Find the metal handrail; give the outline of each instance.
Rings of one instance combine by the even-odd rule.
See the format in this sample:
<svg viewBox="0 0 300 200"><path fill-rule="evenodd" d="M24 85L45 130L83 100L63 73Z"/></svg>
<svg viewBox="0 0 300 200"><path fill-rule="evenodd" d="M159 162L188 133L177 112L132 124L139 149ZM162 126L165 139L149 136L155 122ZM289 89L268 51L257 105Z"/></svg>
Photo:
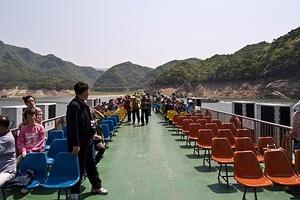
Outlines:
<svg viewBox="0 0 300 200"><path fill-rule="evenodd" d="M61 116L56 116L56 117L41 121L43 122L41 123L45 126L43 127L47 127L50 126L50 125L47 125L47 123L50 123L57 120L63 119L67 116L65 115L59 115ZM14 128L9 130L13 133L15 133L21 129L18 128ZM65 123L65 121L63 120L61 121L60 121L59 125L62 127ZM56 126L58 125L56 124L51 124L51 125L52 128L51 129L55 128L58 128ZM55 125L55 127L52 126Z"/></svg>

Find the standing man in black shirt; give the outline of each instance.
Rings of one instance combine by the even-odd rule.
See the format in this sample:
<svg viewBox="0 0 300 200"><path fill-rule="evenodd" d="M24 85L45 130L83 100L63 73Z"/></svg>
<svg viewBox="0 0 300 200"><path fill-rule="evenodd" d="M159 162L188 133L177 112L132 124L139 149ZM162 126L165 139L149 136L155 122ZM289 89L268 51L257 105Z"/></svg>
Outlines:
<svg viewBox="0 0 300 200"><path fill-rule="evenodd" d="M82 82L77 82L74 86L74 90L76 95L70 103L68 104L66 117L67 121L67 129L68 147L69 151L78 156L79 161L80 175L80 179L77 184L72 187L70 196L71 200L78 200L80 191L80 185L85 171L92 186L91 192L100 194L105 195L108 193L107 190L102 187L100 178L97 170L95 161L93 157L93 141L94 137L97 137L95 128L92 124L92 119L89 107L84 101L88 98L89 92L89 87L86 83Z"/></svg>

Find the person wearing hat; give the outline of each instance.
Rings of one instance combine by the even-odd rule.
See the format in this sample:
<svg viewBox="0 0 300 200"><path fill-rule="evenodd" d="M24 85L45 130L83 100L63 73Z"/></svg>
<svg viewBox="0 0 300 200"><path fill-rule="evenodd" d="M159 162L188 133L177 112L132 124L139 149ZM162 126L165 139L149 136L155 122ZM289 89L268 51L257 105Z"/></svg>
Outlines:
<svg viewBox="0 0 300 200"><path fill-rule="evenodd" d="M137 117L138 126L140 123L140 112L139 114L140 107L140 103L136 96L137 95L133 95L131 101L132 116L133 118L133 125L135 126L136 119Z"/></svg>
<svg viewBox="0 0 300 200"><path fill-rule="evenodd" d="M293 150L300 149L300 101L298 101L293 108L294 112L293 120L293 124L291 133L291 137L294 139L294 143Z"/></svg>

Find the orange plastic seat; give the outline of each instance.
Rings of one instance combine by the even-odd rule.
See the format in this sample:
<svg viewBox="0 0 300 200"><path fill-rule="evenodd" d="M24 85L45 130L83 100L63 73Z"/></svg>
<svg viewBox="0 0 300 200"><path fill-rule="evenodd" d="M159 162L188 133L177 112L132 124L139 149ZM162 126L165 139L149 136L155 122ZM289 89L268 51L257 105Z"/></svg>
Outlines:
<svg viewBox="0 0 300 200"><path fill-rule="evenodd" d="M195 149L198 153L199 155L199 150L202 149L204 150L203 163L204 166L206 161L207 162L208 162L210 168L211 166L211 156L212 140L214 136L213 135L212 131L209 129L199 129L198 134L199 132L198 140L197 140Z"/></svg>
<svg viewBox="0 0 300 200"><path fill-rule="evenodd" d="M216 123L206 123L206 127L204 128L212 130L214 137L217 137L218 135L218 127Z"/></svg>
<svg viewBox="0 0 300 200"><path fill-rule="evenodd" d="M228 123L223 123L222 125L222 129L230 129L233 135L236 136L237 133L237 129L232 125L234 124Z"/></svg>
<svg viewBox="0 0 300 200"><path fill-rule="evenodd" d="M212 118L211 123L216 123L218 127L218 129L222 129L222 124L221 120L217 119L213 119Z"/></svg>
<svg viewBox="0 0 300 200"><path fill-rule="evenodd" d="M195 113L194 116L197 116L199 119L203 119L203 116L205 116L201 113Z"/></svg>
<svg viewBox="0 0 300 200"><path fill-rule="evenodd" d="M234 176L237 182L240 184L244 186L244 192L242 200L244 200L246 196L247 188L253 188L254 190L255 199L257 199L256 188L259 187L271 186L274 183L264 176L264 175L258 161L257 162L256 155L251 151L236 151L234 154Z"/></svg>
<svg viewBox="0 0 300 200"><path fill-rule="evenodd" d="M299 186L300 184L300 177L296 175L292 167L291 163L288 159L284 151L280 149L275 149L271 150L265 151L264 157L265 161L265 170L264 172L267 177L275 183L282 185L289 186Z"/></svg>
<svg viewBox="0 0 300 200"><path fill-rule="evenodd" d="M188 112L184 111L180 112L180 115L188 115Z"/></svg>
<svg viewBox="0 0 300 200"><path fill-rule="evenodd" d="M181 115L176 114L173 116L173 121L172 123L175 127L177 125L178 117Z"/></svg>
<svg viewBox="0 0 300 200"><path fill-rule="evenodd" d="M194 141L194 155L195 153L195 149L197 139L198 141L199 132L198 134L199 129L201 129L202 128L200 123L190 123L189 126L189 130L186 142L186 146L189 142L190 145L191 141Z"/></svg>
<svg viewBox="0 0 300 200"><path fill-rule="evenodd" d="M178 116L177 125L176 124L177 132L180 133L180 131L182 128L183 120L188 118L185 116Z"/></svg>
<svg viewBox="0 0 300 200"><path fill-rule="evenodd" d="M189 124L194 122L193 121L192 119L183 119L181 133L182 131L181 138L183 138L184 140L185 135L188 135L189 129Z"/></svg>
<svg viewBox="0 0 300 200"><path fill-rule="evenodd" d="M258 161L259 162L263 162L264 160L263 156L262 156L259 154L257 154L254 144L250 138L248 137L238 137L240 138L235 138L235 151L251 151L255 154Z"/></svg>
<svg viewBox="0 0 300 200"><path fill-rule="evenodd" d="M296 149L295 152L295 168L294 166L296 174L299 175L300 175L300 149Z"/></svg>
<svg viewBox="0 0 300 200"><path fill-rule="evenodd" d="M231 131L230 129L219 129L218 132L218 136L219 138L223 137L227 138L232 149L233 148L234 150L235 146L235 140L234 136Z"/></svg>
<svg viewBox="0 0 300 200"><path fill-rule="evenodd" d="M252 141L253 143L254 141L254 134L252 133L251 132L249 129L237 129L237 132L236 137L249 137Z"/></svg>
<svg viewBox="0 0 300 200"><path fill-rule="evenodd" d="M196 123L198 118L199 119L200 119L197 115L193 115L189 117L191 118L189 119L191 119Z"/></svg>
<svg viewBox="0 0 300 200"><path fill-rule="evenodd" d="M259 137L258 142L258 150L260 155L264 156L265 149L266 149L268 145L274 145L274 144L276 145L275 139L272 137Z"/></svg>
<svg viewBox="0 0 300 200"><path fill-rule="evenodd" d="M203 120L204 118L207 122L211 122L212 118L213 117L209 115L205 115L204 117L203 115Z"/></svg>
<svg viewBox="0 0 300 200"><path fill-rule="evenodd" d="M228 188L229 186L229 177L232 177L228 175L227 165L229 164L233 164L233 151L227 138L223 137L219 138L213 138L212 141L212 159L219 163L220 167L219 166L218 181L220 184L220 177L223 178L224 182L225 180ZM224 164L225 166L225 175L221 175L222 167Z"/></svg>
<svg viewBox="0 0 300 200"><path fill-rule="evenodd" d="M202 127L206 127L205 126L207 122L206 119L197 119L197 122L201 124Z"/></svg>

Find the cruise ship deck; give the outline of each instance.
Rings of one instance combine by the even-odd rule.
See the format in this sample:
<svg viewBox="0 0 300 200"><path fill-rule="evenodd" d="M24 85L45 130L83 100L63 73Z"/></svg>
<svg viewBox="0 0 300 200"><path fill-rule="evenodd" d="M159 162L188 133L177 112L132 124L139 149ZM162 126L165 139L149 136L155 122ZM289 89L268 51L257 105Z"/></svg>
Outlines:
<svg viewBox="0 0 300 200"><path fill-rule="evenodd" d="M212 161L212 167L202 166L202 156L193 156L193 149L185 146L185 141L180 140L179 136L164 120L162 116L152 113L148 126L135 126L123 124L113 138L113 141L109 143L109 147L106 151L103 158L98 166L104 186L110 192L105 196L90 194L91 186L87 179L82 183L82 190L81 199L130 200L158 199L165 200L184 200L203 199L207 200L226 199L242 199L243 193L243 187L237 184L234 178L230 178L230 184L228 189L225 183L219 184L217 179L218 171L218 164ZM16 190L7 192L8 199L30 199L34 200L47 199L57 199L57 192L40 188L32 191L28 195L23 196ZM300 196L296 196L286 193L282 186L274 186L269 188L258 189L258 199L270 199L274 200L291 199L300 199ZM251 192L247 192L246 199L254 199L254 194ZM61 195L61 199L65 199L65 195Z"/></svg>

